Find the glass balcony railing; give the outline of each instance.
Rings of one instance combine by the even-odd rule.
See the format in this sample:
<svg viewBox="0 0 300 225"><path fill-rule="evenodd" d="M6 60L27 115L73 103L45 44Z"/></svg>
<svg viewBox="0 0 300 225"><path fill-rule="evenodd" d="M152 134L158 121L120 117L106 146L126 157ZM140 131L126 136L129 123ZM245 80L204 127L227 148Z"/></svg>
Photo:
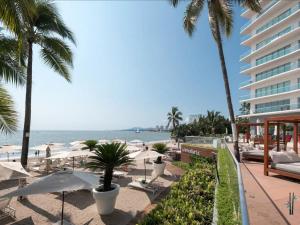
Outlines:
<svg viewBox="0 0 300 225"><path fill-rule="evenodd" d="M258 61L254 65L248 64L241 66L240 71L243 72L244 70L256 67L270 62L277 59L285 56L294 52L298 51L300 48L300 44L297 43L297 44L288 48L286 48L282 51L278 52L278 54L273 54Z"/></svg>
<svg viewBox="0 0 300 225"><path fill-rule="evenodd" d="M266 12L274 5L280 1L278 0L274 0L272 1L263 8L259 14L257 14L257 16L253 19L252 19L247 22L241 27L241 31L242 31L252 23L258 18L260 17Z"/></svg>
<svg viewBox="0 0 300 225"><path fill-rule="evenodd" d="M250 79L242 82L240 83L240 87L243 87L250 84L258 82L280 74L288 72L294 70L298 68L300 68L300 60L297 61L289 64L287 65L289 66L280 66L273 69L269 70L265 72L263 72L264 74L255 80ZM262 73L260 74L262 75ZM282 68L284 69L281 69Z"/></svg>
<svg viewBox="0 0 300 225"><path fill-rule="evenodd" d="M270 21L261 27L256 30L256 34L252 35L248 35L241 41L244 41L272 27L279 23L283 20L294 14L300 10L300 3L297 4L297 5L292 8L291 8L285 12L281 15L278 15L280 16L274 18ZM240 31L242 32L244 29L252 23L252 21L248 21L245 25L242 26Z"/></svg>
<svg viewBox="0 0 300 225"><path fill-rule="evenodd" d="M262 113L271 112L284 111L291 110L300 109L300 105L298 104L285 104L287 105L283 105L273 106L265 107L257 109L255 109L254 113ZM251 114L251 109L250 112Z"/></svg>
<svg viewBox="0 0 300 225"><path fill-rule="evenodd" d="M266 39L259 44L256 49L252 50L251 49L247 51L240 56L240 60L251 54L255 53L256 52L267 45L272 43L273 42L277 40L281 37L290 33L296 29L300 27L300 22L296 25L292 25L294 26L289 27L289 29L286 29Z"/></svg>
<svg viewBox="0 0 300 225"><path fill-rule="evenodd" d="M297 83L297 84L284 87L278 88L271 88L264 91L263 91L253 94L244 95L240 97L240 100L250 100L248 99L263 97L278 94L284 93L300 89L300 83Z"/></svg>

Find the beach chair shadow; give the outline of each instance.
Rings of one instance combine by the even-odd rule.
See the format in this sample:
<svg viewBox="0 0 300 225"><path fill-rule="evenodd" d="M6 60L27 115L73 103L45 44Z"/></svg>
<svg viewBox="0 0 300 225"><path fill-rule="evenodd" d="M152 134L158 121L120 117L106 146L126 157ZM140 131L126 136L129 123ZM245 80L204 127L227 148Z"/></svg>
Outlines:
<svg viewBox="0 0 300 225"><path fill-rule="evenodd" d="M65 202L66 202L81 210L83 210L91 205L93 205L95 202L90 191L86 190L80 190L76 191L65 194ZM56 199L61 199L61 194L57 196ZM80 200L79 198L80 195Z"/></svg>
<svg viewBox="0 0 300 225"><path fill-rule="evenodd" d="M33 221L31 216L29 217L28 217L13 223L10 224L12 225L35 225Z"/></svg>
<svg viewBox="0 0 300 225"><path fill-rule="evenodd" d="M113 213L109 215L104 215L100 216L103 223L107 225L119 225L121 220L122 222L123 220L122 224L128 224L124 222L126 221L124 220L128 220L128 222L134 218L134 216L133 212L126 212L122 210L118 209L115 209Z"/></svg>

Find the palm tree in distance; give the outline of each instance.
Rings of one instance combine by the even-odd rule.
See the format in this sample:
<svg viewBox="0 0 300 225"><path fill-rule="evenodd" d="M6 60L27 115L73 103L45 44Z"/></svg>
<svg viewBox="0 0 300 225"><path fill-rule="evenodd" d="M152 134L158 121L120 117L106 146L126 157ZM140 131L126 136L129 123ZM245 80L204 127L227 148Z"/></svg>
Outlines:
<svg viewBox="0 0 300 225"><path fill-rule="evenodd" d="M217 124L220 120L220 112L212 110L213 111L207 111L207 114L206 119L208 124L208 128L210 129L211 134L215 134L215 129Z"/></svg>
<svg viewBox="0 0 300 225"><path fill-rule="evenodd" d="M171 112L170 112L167 114L168 118L168 123L167 125L168 129L171 123L172 125L173 130L179 125L180 121L184 120L182 118L182 114L178 109L178 107L172 107Z"/></svg>
<svg viewBox="0 0 300 225"><path fill-rule="evenodd" d="M2 34L0 34L0 81L1 79L0 88L0 131L4 133L11 133L17 130L17 121L18 123L17 113L14 108L14 104L12 99L8 92L3 86L3 82L7 83L11 83L17 86L25 84L24 67L22 65L21 60L16 53L18 48L18 44L16 40L10 37L6 37Z"/></svg>
<svg viewBox="0 0 300 225"><path fill-rule="evenodd" d="M226 96L230 119L231 123L234 142L234 148L236 157L239 162L240 158L238 146L238 142L236 126L234 112L232 104L230 88L229 84L227 71L224 54L222 42L222 34L225 34L228 38L231 34L233 29L233 12L232 8L234 2L240 5L248 8L256 12L259 12L261 7L260 8L259 0L190 0L188 4L185 12L184 23L184 29L191 37L194 32L196 27L197 21L200 15L204 8L205 3L207 4L208 10L210 28L214 39L216 42L218 50L221 66ZM179 0L170 0L171 4L175 7L179 4Z"/></svg>
<svg viewBox="0 0 300 225"><path fill-rule="evenodd" d="M27 56L26 66L27 68L26 75L26 88L25 111L22 148L21 163L26 168L27 164L30 133L31 115L32 73L33 55L33 45L39 46L40 50L40 55L44 62L56 72L69 82L71 81L70 69L73 65L73 54L66 40L74 44L75 44L74 35L64 23L55 5L52 1L44 0L16 0L12 1L4 0L0 0L0 20L4 26L6 28L15 35L19 43L19 52Z"/></svg>

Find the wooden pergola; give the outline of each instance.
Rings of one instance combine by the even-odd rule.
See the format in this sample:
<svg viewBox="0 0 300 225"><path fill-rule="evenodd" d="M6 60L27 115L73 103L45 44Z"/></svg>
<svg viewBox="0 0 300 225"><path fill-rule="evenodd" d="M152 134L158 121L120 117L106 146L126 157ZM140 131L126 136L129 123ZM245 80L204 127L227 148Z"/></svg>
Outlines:
<svg viewBox="0 0 300 225"><path fill-rule="evenodd" d="M298 127L300 123L300 115L293 115L291 116L286 116L270 117L265 119L264 124L264 175L268 176L268 172L272 172L285 176L287 176L295 178L300 179L300 175L295 174L280 170L271 168L269 168L269 151L270 141L268 137L269 135L269 130L270 126L275 125L277 125L277 136L276 134L277 142L277 151L279 151L280 143L279 126L283 123L285 128L285 124L290 123L288 124L293 124L293 149L298 155L298 139L299 131ZM285 142L285 131L283 136L283 138Z"/></svg>
<svg viewBox="0 0 300 225"><path fill-rule="evenodd" d="M237 134L239 134L239 131L241 127L245 127L246 129L246 142L249 143L250 135L250 128L253 127L264 126L264 123L238 123L237 126Z"/></svg>

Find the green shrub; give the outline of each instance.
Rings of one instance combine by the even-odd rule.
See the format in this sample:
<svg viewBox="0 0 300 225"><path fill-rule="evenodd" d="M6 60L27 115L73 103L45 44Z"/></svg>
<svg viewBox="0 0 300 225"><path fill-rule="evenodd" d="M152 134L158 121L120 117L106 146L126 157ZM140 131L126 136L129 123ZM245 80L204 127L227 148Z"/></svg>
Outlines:
<svg viewBox="0 0 300 225"><path fill-rule="evenodd" d="M218 221L218 225L234 225L241 224L240 213L238 186L238 181L236 169L232 158L229 151L221 148L218 152L218 168L220 180L217 191L217 201Z"/></svg>
<svg viewBox="0 0 300 225"><path fill-rule="evenodd" d="M180 181L172 185L171 190L167 197L153 210L138 224L143 225L207 225L212 223L214 202L215 182L215 173L213 164L202 161L201 163L196 160L191 164L189 164L188 169L185 164L181 164L187 169L186 174L181 177Z"/></svg>
<svg viewBox="0 0 300 225"><path fill-rule="evenodd" d="M153 150L161 154L165 154L169 149L165 143L156 143L152 146L153 148ZM160 155L155 162L155 163L160 164L162 163L162 158Z"/></svg>

